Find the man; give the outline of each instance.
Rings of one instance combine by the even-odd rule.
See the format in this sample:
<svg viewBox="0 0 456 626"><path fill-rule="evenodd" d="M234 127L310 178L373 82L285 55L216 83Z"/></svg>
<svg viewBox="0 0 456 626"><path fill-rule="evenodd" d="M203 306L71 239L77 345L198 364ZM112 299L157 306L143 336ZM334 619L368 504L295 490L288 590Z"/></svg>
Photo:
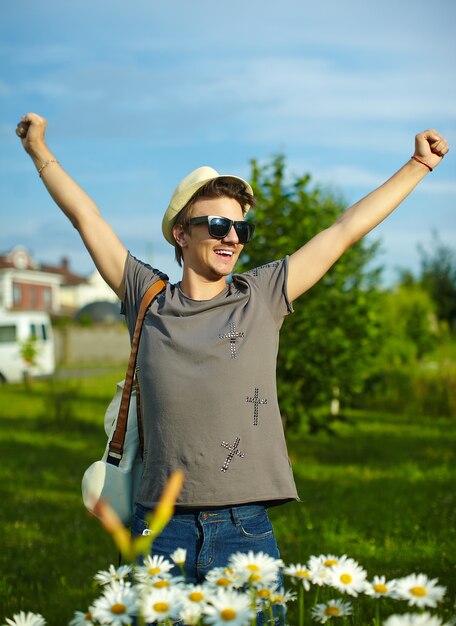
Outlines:
<svg viewBox="0 0 456 626"><path fill-rule="evenodd" d="M145 440L144 475L132 529L135 534L147 533L146 513L153 508L171 470L181 468L185 473L185 482L174 518L153 545L154 553L167 556L179 546L187 549L186 567L189 581L201 581L212 567L226 565L227 557L235 551L261 550L278 559L279 553L266 511L267 507L298 498L286 449L277 400L275 370L279 331L285 315L292 311L292 303L320 279L346 249L385 219L429 172L438 165L448 150L445 140L434 129L416 135L414 156L388 181L348 209L331 227L323 231L296 251L290 251L291 256L226 280L232 273L240 253L253 235L253 228L244 218L254 200L249 184L234 176L222 176L210 167L199 168L180 181L163 219L163 233L168 242L175 246L177 261L184 264L181 282L166 289L153 304L145 320L138 356L138 369ZM45 143L46 120L30 112L21 121L23 147L30 155L48 191L79 232L100 273L122 301L130 333L133 329L142 294L162 274L131 256L86 193L63 170Z"/></svg>

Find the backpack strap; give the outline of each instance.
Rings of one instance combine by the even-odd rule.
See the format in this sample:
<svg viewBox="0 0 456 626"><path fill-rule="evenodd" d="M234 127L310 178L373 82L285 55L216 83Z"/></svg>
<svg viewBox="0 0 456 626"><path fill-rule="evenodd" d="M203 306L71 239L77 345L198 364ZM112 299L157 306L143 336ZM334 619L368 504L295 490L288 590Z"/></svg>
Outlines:
<svg viewBox="0 0 456 626"><path fill-rule="evenodd" d="M137 318L131 346L131 351L118 415L116 429L109 446L109 452L107 456L106 462L118 466L122 458L123 450L127 427L129 409L137 359L137 354L144 318L152 302L156 297L160 293L166 288L166 281L159 279L150 286L143 296Z"/></svg>
<svg viewBox="0 0 456 626"><path fill-rule="evenodd" d="M137 372L135 372L134 384L135 388L136 396L136 412L138 432L139 442L139 447L141 458L143 458L144 454L144 438L142 418L141 409L141 398L139 382Z"/></svg>

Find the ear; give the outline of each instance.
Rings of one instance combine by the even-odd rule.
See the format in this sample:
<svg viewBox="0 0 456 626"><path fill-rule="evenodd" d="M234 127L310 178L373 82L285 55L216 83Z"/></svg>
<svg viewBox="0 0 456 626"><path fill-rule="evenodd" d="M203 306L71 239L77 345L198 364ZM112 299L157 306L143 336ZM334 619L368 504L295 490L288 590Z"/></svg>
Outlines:
<svg viewBox="0 0 456 626"><path fill-rule="evenodd" d="M187 245L187 234L182 225L180 224L176 224L173 228L172 233L173 231L173 236L177 244L182 248L186 247Z"/></svg>

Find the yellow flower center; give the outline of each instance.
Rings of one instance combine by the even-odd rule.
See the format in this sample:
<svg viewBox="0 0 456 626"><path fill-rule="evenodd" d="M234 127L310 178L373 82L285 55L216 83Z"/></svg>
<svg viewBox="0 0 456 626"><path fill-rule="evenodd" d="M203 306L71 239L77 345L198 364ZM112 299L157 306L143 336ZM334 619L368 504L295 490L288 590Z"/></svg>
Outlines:
<svg viewBox="0 0 456 626"><path fill-rule="evenodd" d="M126 613L126 607L124 604L120 603L115 603L117 604L112 605L111 610L110 608L112 614L119 615Z"/></svg>
<svg viewBox="0 0 456 626"><path fill-rule="evenodd" d="M340 576L340 581L344 584L350 584L352 581L353 580L351 576L350 575L345 573Z"/></svg>
<svg viewBox="0 0 456 626"><path fill-rule="evenodd" d="M229 579L222 577L218 579L216 584L219 586L224 587L229 586L231 582Z"/></svg>
<svg viewBox="0 0 456 626"><path fill-rule="evenodd" d="M252 574L250 577L250 581L255 582L261 580L261 575L259 574Z"/></svg>
<svg viewBox="0 0 456 626"><path fill-rule="evenodd" d="M258 565L254 564L249 564L248 566L247 564L247 569L253 572L258 572L260 568L259 567Z"/></svg>
<svg viewBox="0 0 456 626"><path fill-rule="evenodd" d="M204 595L200 592L194 591L189 596L189 600L193 602L199 602L203 600L204 599Z"/></svg>
<svg viewBox="0 0 456 626"><path fill-rule="evenodd" d="M160 568L156 567L152 568L151 567L148 571L149 574L154 575L155 575L161 572Z"/></svg>
<svg viewBox="0 0 456 626"><path fill-rule="evenodd" d="M157 602L153 605L153 609L158 613L163 613L169 610L169 604L165 602Z"/></svg>
<svg viewBox="0 0 456 626"><path fill-rule="evenodd" d="M271 600L272 603L278 604L283 602L284 600L284 596L282 595L275 595Z"/></svg>
<svg viewBox="0 0 456 626"><path fill-rule="evenodd" d="M323 563L325 567L330 567L337 564L337 559L328 559Z"/></svg>
<svg viewBox="0 0 456 626"><path fill-rule="evenodd" d="M257 593L258 597L263 598L269 598L271 594L271 591L267 589L261 589L257 591Z"/></svg>
<svg viewBox="0 0 456 626"><path fill-rule="evenodd" d="M423 597L427 595L427 592L425 588L420 586L416 586L418 587L412 587L410 590L411 593L416 596Z"/></svg>
<svg viewBox="0 0 456 626"><path fill-rule="evenodd" d="M308 571L306 570L300 569L302 570L297 570L295 574L297 577L304 578L309 578L310 575Z"/></svg>
<svg viewBox="0 0 456 626"><path fill-rule="evenodd" d="M324 611L324 614L330 616L339 616L341 612L341 610L336 606L332 605L327 607L326 607Z"/></svg>
<svg viewBox="0 0 456 626"><path fill-rule="evenodd" d="M156 588L162 588L169 587L170 585L169 581L165 580L158 580L153 583L153 587Z"/></svg>
<svg viewBox="0 0 456 626"><path fill-rule="evenodd" d="M379 584L374 584L373 587L374 591L378 593L386 593L388 590L387 586L385 584L377 583Z"/></svg>
<svg viewBox="0 0 456 626"><path fill-rule="evenodd" d="M221 611L220 616L223 621L231 621L235 619L236 617L236 613L233 609L229 608Z"/></svg>
<svg viewBox="0 0 456 626"><path fill-rule="evenodd" d="M88 621L92 621L93 617L91 612L89 611L84 615L84 619Z"/></svg>

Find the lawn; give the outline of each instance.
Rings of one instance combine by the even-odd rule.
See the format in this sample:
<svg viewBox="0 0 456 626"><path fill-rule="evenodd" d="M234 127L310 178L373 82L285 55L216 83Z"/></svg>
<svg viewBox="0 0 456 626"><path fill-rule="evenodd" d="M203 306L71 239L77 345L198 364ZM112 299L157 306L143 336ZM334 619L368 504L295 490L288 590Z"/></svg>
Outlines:
<svg viewBox="0 0 456 626"><path fill-rule="evenodd" d="M289 449L302 502L270 509L283 557L287 563L306 562L310 555L324 553L347 554L359 560L371 576L384 573L388 578L424 572L449 588L449 597L454 599L456 583L454 571L455 537L454 484L455 429L452 420L376 413L352 412L350 420L337 425L335 437L324 433L314 436L303 433L289 436ZM115 370L99 376L50 382L34 382L28 390L22 385L0 387L0 481L2 537L0 555L0 622L21 609L42 613L50 626L61 626L67 623L76 609L85 610L95 594L91 578L97 570L117 561L117 554L110 539L96 520L87 515L81 503L80 480L84 469L101 454L105 443L101 417L123 371Z"/></svg>

